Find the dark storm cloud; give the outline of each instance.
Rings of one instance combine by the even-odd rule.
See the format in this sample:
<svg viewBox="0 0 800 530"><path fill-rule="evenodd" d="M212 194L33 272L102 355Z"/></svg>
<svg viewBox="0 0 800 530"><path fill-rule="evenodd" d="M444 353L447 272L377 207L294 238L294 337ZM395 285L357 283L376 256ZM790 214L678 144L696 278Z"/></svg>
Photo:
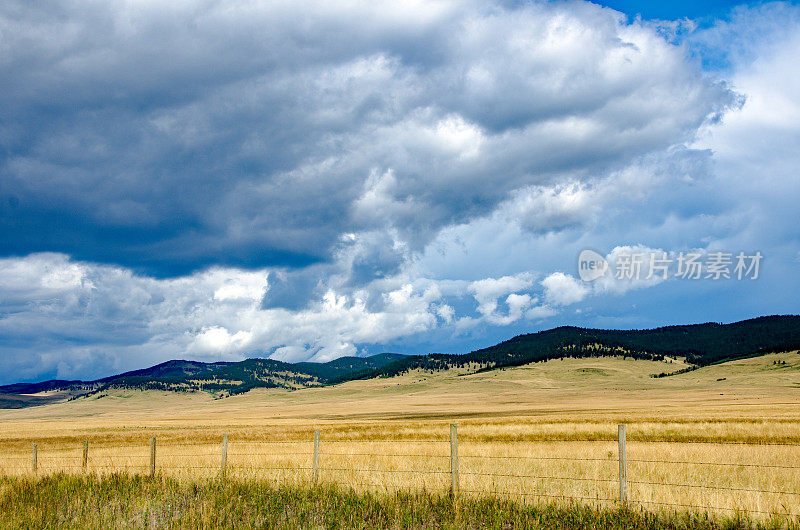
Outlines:
<svg viewBox="0 0 800 530"><path fill-rule="evenodd" d="M680 55L646 29L624 25L615 13L581 3L481 10L465 2L416 6L303 4L57 3L44 7L13 1L0 8L4 55L0 67L0 255L21 255L38 251L59 251L87 261L114 263L159 276L173 276L211 265L299 267L331 259L341 233L392 227L419 249L443 226L488 213L515 188L604 171L681 139L729 102L729 94L682 63ZM387 263L363 262L358 274L382 273L396 267L389 255Z"/></svg>
<svg viewBox="0 0 800 530"><path fill-rule="evenodd" d="M285 360L325 360L370 352L468 351L520 333L563 324L641 327L692 321L730 321L771 312L796 312L798 238L796 229L798 126L798 10L786 3L739 10L707 31L690 21L637 21L589 3L351 2L190 3L134 1L123 3L4 3L0 15L0 382L43 377L96 377L173 359L230 360L266 355ZM581 283L575 276L575 259L585 247L616 255L624 249L760 251L766 256L763 277L754 282Z"/></svg>
<svg viewBox="0 0 800 530"><path fill-rule="evenodd" d="M319 290L320 286L321 274L313 268L305 268L297 271L276 273L271 273L268 278L269 288L261 303L261 309L281 308L291 310L301 310L307 307L309 301L320 295Z"/></svg>

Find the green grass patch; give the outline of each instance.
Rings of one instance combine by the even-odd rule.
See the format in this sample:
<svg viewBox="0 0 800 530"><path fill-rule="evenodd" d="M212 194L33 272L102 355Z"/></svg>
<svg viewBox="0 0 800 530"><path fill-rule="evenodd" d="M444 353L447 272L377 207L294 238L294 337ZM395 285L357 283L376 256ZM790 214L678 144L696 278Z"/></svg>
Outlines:
<svg viewBox="0 0 800 530"><path fill-rule="evenodd" d="M511 500L492 498L464 498L455 504L447 495L426 492L384 494L360 493L331 486L311 488L279 486L257 481L218 480L186 482L160 477L154 479L129 475L111 475L99 478L67 475L54 475L38 478L0 477L0 527L5 528L397 528L543 528L562 529L581 528L680 529L797 528L797 523L779 519L757 522L743 515L721 517L689 512L652 512L619 508L602 509L585 505L525 505Z"/></svg>

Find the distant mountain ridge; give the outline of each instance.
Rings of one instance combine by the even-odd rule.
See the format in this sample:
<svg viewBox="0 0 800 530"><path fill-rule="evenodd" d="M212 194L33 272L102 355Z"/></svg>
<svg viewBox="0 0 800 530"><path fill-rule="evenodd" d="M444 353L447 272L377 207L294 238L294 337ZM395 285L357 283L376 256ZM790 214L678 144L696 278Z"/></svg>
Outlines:
<svg viewBox="0 0 800 530"><path fill-rule="evenodd" d="M684 357L688 363L701 366L747 356L800 349L800 315L760 317L728 324L712 323L668 326L642 330L603 330L564 326L531 334L520 335L496 345L461 355L439 354L404 358L381 369L379 375L390 376L416 368L438 370L447 367L477 365L483 370L519 365L566 357L584 357L620 355L637 359L661 360L665 357Z"/></svg>
<svg viewBox="0 0 800 530"><path fill-rule="evenodd" d="M324 363L305 362L290 363L269 359L249 359L238 362L217 362L209 363L185 360L171 360L150 367L90 381L80 381L52 380L34 383L22 383L0 386L0 394L36 394L47 392L95 393L110 388L130 388L183 391L203 390L231 394L241 393L257 387L272 388L298 388L328 384L333 381L352 379L396 361L405 356L395 353L384 353L366 357L343 357Z"/></svg>
<svg viewBox="0 0 800 530"><path fill-rule="evenodd" d="M700 366L747 356L800 349L800 315L760 317L730 324L712 323L670 326L643 330L603 330L564 326L531 334L520 335L496 345L464 354L405 355L394 353L385 353L367 357L344 357L324 363L303 362L293 363L257 358L236 362L203 363L198 361L172 360L150 367L92 381L70 381L56 380L0 386L0 408L12 408L73 398L88 394L96 394L112 388L128 388L176 391L205 391L220 397L246 392L254 388L279 388L294 389L335 384L356 379L394 376L414 369L437 370L468 366L476 372L566 357L622 356L637 359L661 360L665 357L685 357L688 363ZM50 393L52 397L28 395Z"/></svg>

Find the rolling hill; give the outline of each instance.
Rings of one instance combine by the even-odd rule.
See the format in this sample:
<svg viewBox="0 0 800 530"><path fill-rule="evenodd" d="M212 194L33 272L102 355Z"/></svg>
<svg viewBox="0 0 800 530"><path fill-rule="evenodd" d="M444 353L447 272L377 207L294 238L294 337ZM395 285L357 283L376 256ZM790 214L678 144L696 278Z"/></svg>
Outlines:
<svg viewBox="0 0 800 530"><path fill-rule="evenodd" d="M33 383L19 383L0 387L0 408L14 408L51 403L90 394L97 394L112 388L130 388L148 390L189 391L207 391L219 396L226 396L242 393L254 388L285 388L292 389L326 385L332 382L363 377L405 356L393 353L384 353L368 357L344 357L324 363L301 362L291 363L268 359L249 359L239 362L223 362L207 363L183 360L171 360L148 368L136 370L92 381L75 381L55 380Z"/></svg>
<svg viewBox="0 0 800 530"><path fill-rule="evenodd" d="M404 358L379 370L379 375L390 376L412 369L429 369L436 370L457 366L478 365L481 370L520 365L567 357L623 356L637 359L660 360L666 357L684 358L689 365L702 366L753 355L800 349L800 315L760 317L730 324L710 323L664 327L642 330L602 330L564 326L532 334L520 335L496 345L461 355L437 354Z"/></svg>
<svg viewBox="0 0 800 530"><path fill-rule="evenodd" d="M54 380L37 383L20 383L0 387L0 408L16 408L66 400L115 388L176 391L204 391L220 397L243 393L255 388L274 388L295 389L336 384L351 380L395 376L414 370L445 370L458 367L468 367L472 373L568 357L618 357L659 361L669 358L682 358L690 366L702 366L749 356L800 349L800 316L768 316L727 324L713 323L673 326L644 330L600 330L566 326L531 334L521 335L493 346L464 354L432 354L417 356L387 353L366 357L344 357L325 363L290 363L269 359L255 358L242 361L205 363L196 361L172 360L150 367L92 381L72 381Z"/></svg>

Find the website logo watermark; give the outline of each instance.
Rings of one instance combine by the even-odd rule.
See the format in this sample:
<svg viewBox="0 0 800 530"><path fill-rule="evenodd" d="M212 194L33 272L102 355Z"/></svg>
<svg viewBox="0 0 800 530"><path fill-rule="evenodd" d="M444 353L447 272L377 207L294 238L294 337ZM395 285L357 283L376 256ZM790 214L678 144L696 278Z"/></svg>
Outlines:
<svg viewBox="0 0 800 530"><path fill-rule="evenodd" d="M580 253L578 260L578 272L581 279L586 282L592 282L609 275L618 280L666 280L671 278L687 280L746 280L758 280L763 255L759 252L751 253L742 252L713 252L709 253L691 252L668 253L663 251L631 252L627 251L615 252L608 256L604 256L594 250L586 249Z"/></svg>
<svg viewBox="0 0 800 530"><path fill-rule="evenodd" d="M598 279L602 277L607 273L609 265L604 256L593 250L585 249L580 253L578 261L578 268L579 276L583 281L590 282Z"/></svg>

